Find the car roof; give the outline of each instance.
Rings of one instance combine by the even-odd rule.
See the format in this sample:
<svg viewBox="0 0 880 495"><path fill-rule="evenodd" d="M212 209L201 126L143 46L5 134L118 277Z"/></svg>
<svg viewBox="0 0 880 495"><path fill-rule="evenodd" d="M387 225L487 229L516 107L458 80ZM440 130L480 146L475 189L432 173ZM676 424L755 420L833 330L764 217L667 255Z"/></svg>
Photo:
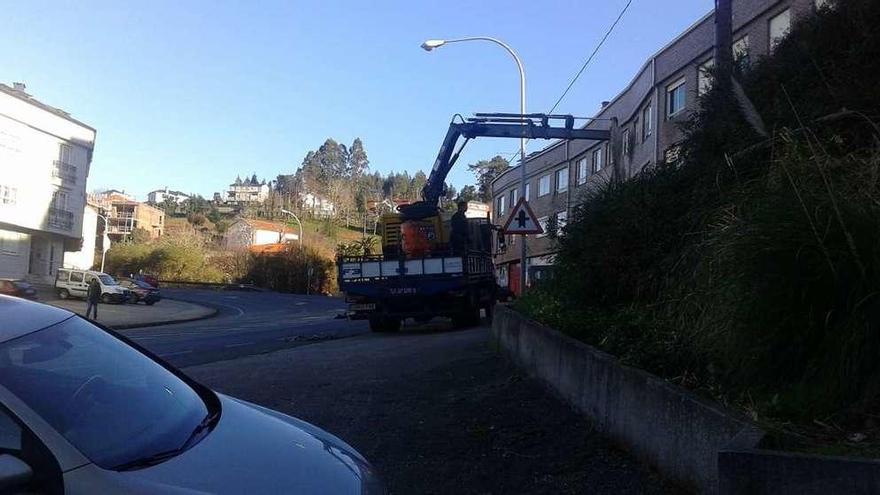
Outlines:
<svg viewBox="0 0 880 495"><path fill-rule="evenodd" d="M22 336L58 323L73 316L72 312L49 305L9 296L0 295L0 312L3 316L3 320L0 326L0 343Z"/></svg>

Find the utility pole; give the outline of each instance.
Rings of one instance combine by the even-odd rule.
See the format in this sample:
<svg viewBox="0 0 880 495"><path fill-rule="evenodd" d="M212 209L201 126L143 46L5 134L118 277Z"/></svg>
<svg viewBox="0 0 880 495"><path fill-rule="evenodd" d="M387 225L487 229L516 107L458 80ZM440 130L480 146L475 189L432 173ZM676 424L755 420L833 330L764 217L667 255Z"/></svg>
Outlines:
<svg viewBox="0 0 880 495"><path fill-rule="evenodd" d="M719 89L723 91L727 91L730 85L730 81L733 73L732 66L733 62L732 47L732 0L715 0L715 38L714 57L715 79L714 83L719 85Z"/></svg>

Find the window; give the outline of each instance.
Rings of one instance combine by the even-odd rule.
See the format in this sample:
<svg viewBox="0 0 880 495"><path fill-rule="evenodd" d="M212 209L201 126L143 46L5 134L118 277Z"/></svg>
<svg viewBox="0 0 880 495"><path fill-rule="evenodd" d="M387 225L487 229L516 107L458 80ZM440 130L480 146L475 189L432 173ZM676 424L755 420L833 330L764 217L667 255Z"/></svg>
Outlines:
<svg viewBox="0 0 880 495"><path fill-rule="evenodd" d="M772 51L778 45L780 41L786 37L790 30L791 22L790 9L787 9L770 19L769 24L769 49Z"/></svg>
<svg viewBox="0 0 880 495"><path fill-rule="evenodd" d="M667 87L667 96L666 100L667 106L667 117L671 117L677 115L685 108L686 100L686 82L685 78L682 78Z"/></svg>
<svg viewBox="0 0 880 495"><path fill-rule="evenodd" d="M525 185L525 200L528 201L530 200L530 182L527 182Z"/></svg>
<svg viewBox="0 0 880 495"><path fill-rule="evenodd" d="M714 66L714 59L710 59L698 67L698 94L702 96L711 90L713 82L712 77L711 70Z"/></svg>
<svg viewBox="0 0 880 495"><path fill-rule="evenodd" d="M184 444L199 423L212 411L215 415L217 410L186 383L136 350L81 318L71 318L60 323L0 344L0 385L7 389L58 432L87 458L102 468L110 469L138 459L177 448ZM86 407L89 414L81 414Z"/></svg>
<svg viewBox="0 0 880 495"><path fill-rule="evenodd" d="M9 186L0 185L0 204L5 204L12 205L16 204L17 200L17 188Z"/></svg>
<svg viewBox="0 0 880 495"><path fill-rule="evenodd" d="M515 205L516 205L518 193L518 191L516 188L509 191L509 204L512 209Z"/></svg>
<svg viewBox="0 0 880 495"><path fill-rule="evenodd" d="M652 106L650 104L644 108L642 112L642 140L645 141L652 134L653 130L652 110Z"/></svg>
<svg viewBox="0 0 880 495"><path fill-rule="evenodd" d="M587 158L583 157L577 161L577 184L580 185L585 183L588 177L589 172L588 169Z"/></svg>
<svg viewBox="0 0 880 495"><path fill-rule="evenodd" d="M499 217L504 215L505 211L505 195L501 194L496 200L496 216Z"/></svg>
<svg viewBox="0 0 880 495"><path fill-rule="evenodd" d="M568 181L569 171L567 166L566 168L560 169L555 172L556 180L556 193L566 192L568 188Z"/></svg>
<svg viewBox="0 0 880 495"><path fill-rule="evenodd" d="M738 65L741 70L746 70L750 64L750 55L749 57L750 48L749 37L746 35L734 42L732 46L734 62Z"/></svg>
<svg viewBox="0 0 880 495"><path fill-rule="evenodd" d="M603 151L601 146L592 151L593 167L593 172L595 173L601 171L603 167L603 161L602 163L603 155Z"/></svg>
<svg viewBox="0 0 880 495"><path fill-rule="evenodd" d="M84 274L81 272L70 272L70 277L69 281L72 282L80 283L84 281Z"/></svg>
<svg viewBox="0 0 880 495"><path fill-rule="evenodd" d="M539 188L538 197L546 195L550 193L550 174L543 176L539 178Z"/></svg>
<svg viewBox="0 0 880 495"><path fill-rule="evenodd" d="M629 128L623 130L621 139L622 141L622 149L623 155L627 156L631 154L632 150L631 141L631 132Z"/></svg>
<svg viewBox="0 0 880 495"><path fill-rule="evenodd" d="M537 234L536 237L540 238L548 236L547 235L547 226L549 218L549 216L538 217L538 223L540 226L543 232L541 234Z"/></svg>
<svg viewBox="0 0 880 495"><path fill-rule="evenodd" d="M52 207L61 210L68 210L68 203L69 197L67 192L62 190L56 190L53 194Z"/></svg>

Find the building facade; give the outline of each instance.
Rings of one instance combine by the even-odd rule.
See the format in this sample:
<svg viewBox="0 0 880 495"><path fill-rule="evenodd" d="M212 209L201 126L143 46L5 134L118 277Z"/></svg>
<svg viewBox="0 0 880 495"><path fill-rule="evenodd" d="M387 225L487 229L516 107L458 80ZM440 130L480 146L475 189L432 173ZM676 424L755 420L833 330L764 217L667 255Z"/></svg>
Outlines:
<svg viewBox="0 0 880 495"><path fill-rule="evenodd" d="M258 181L255 176L244 180L237 178L235 182L230 185L227 191L226 202L234 204L261 203L268 198L270 187L265 181Z"/></svg>
<svg viewBox="0 0 880 495"><path fill-rule="evenodd" d="M190 199L190 195L183 193L183 192L171 190L167 186L163 189L155 190L148 193L147 198L148 203L156 205L164 203L167 200L171 200L178 204L186 200Z"/></svg>
<svg viewBox="0 0 880 495"><path fill-rule="evenodd" d="M40 102L26 93L23 83L12 87L0 84L0 278L26 278L36 282L50 282L64 261L65 252L79 250L83 241L83 215L86 204L86 187L96 136L95 129L74 119L67 113Z"/></svg>
<svg viewBox="0 0 880 495"><path fill-rule="evenodd" d="M106 210L108 223L107 228L107 233L111 240L118 241L130 238L135 229L142 229L146 231L151 239L160 237L164 231L164 220L165 214L163 210L153 207L148 204L125 200L112 200L108 210Z"/></svg>
<svg viewBox="0 0 880 495"><path fill-rule="evenodd" d="M557 141L527 156L525 165L527 177L526 199L544 227L552 216L556 217L558 226L564 226L572 207L581 201L585 193L610 179L614 168L625 179L656 163L677 160L677 146L683 137L680 126L698 106L699 96L711 88L712 81L707 71L713 64L715 29L714 12L710 12L650 58L622 92L602 106L586 128L610 129L612 119L616 119L620 129L619 138L613 143L590 141ZM745 69L758 58L771 52L776 43L788 33L792 22L827 4L830 0L733 0L733 60ZM509 236L495 260L500 283L518 292L520 286L520 242L527 242L527 268L550 265L553 261L554 243L546 234L535 236ZM502 225L518 199L520 184L520 168L516 165L492 181L493 223Z"/></svg>
<svg viewBox="0 0 880 495"><path fill-rule="evenodd" d="M96 252L98 252L98 240L99 232L104 232L98 228L103 229L102 221L99 220L99 215L97 206L92 204L88 204L84 207L82 226L82 237L83 241L79 250L65 252L63 262L63 267L76 269L87 270L91 269L95 265L96 257Z"/></svg>
<svg viewBox="0 0 880 495"><path fill-rule="evenodd" d="M237 250L247 249L256 246L284 243L298 240L299 236L288 226L282 223L271 222L262 220L240 219L229 226L225 235L225 245L228 249Z"/></svg>

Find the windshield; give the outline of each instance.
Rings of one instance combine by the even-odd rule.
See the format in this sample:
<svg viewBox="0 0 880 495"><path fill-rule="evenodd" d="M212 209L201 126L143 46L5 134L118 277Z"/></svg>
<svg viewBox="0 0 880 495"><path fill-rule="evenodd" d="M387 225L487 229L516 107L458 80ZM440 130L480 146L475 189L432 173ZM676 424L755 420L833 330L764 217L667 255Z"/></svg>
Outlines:
<svg viewBox="0 0 880 495"><path fill-rule="evenodd" d="M0 344L0 384L17 396L92 461L103 468L110 468L157 453L180 448L208 413L208 408L196 391L169 371L128 345L79 317L74 317L56 325Z"/></svg>
<svg viewBox="0 0 880 495"><path fill-rule="evenodd" d="M112 286L113 285L118 285L117 281L114 280L111 276L104 274L98 276L101 281L104 285Z"/></svg>

